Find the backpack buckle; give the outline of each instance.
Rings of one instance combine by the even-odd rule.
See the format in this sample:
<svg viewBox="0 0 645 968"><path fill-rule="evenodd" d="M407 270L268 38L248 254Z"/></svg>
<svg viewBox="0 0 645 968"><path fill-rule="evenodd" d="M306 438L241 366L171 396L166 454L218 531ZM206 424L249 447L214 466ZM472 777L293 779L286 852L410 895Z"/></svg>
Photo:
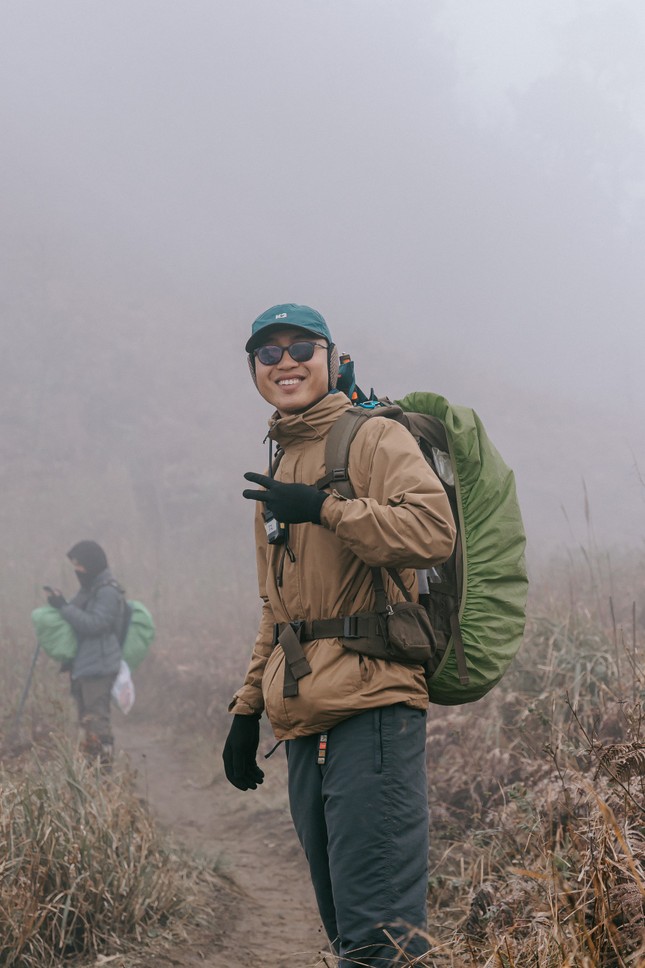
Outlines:
<svg viewBox="0 0 645 968"><path fill-rule="evenodd" d="M358 620L357 616L347 616L343 618L343 638L355 639L360 637L358 634Z"/></svg>
<svg viewBox="0 0 645 968"><path fill-rule="evenodd" d="M302 626L305 624L303 620L296 620L286 623L275 623L273 627L273 636L272 647L274 648L278 645L281 632L284 629L285 625L290 625L295 633L298 635Z"/></svg>

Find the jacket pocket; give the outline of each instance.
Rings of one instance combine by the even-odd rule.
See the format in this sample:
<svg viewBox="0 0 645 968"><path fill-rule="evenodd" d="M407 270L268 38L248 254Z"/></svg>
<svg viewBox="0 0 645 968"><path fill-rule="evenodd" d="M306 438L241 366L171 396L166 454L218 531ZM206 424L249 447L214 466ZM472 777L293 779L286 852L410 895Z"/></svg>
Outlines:
<svg viewBox="0 0 645 968"><path fill-rule="evenodd" d="M374 674L374 663L370 658L359 653L357 653L359 665L359 669L362 682L366 683L370 682Z"/></svg>

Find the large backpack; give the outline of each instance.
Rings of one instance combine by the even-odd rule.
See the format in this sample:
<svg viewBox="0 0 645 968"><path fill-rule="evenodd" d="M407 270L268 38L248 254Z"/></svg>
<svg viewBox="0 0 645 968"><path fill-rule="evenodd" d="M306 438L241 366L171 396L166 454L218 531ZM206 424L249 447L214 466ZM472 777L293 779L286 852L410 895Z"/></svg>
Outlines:
<svg viewBox="0 0 645 968"><path fill-rule="evenodd" d="M150 612L142 603L136 600L127 600L125 613L126 617L120 637L122 648L122 655L132 672L140 665L145 658L156 633L154 623Z"/></svg>
<svg viewBox="0 0 645 968"><path fill-rule="evenodd" d="M362 422L374 415L396 419L412 432L425 458L439 476L450 501L459 534L452 557L440 566L418 574L421 603L426 607L437 638L437 651L425 669L430 701L444 705L467 703L481 698L500 680L522 642L528 584L524 553L526 540L513 475L490 440L476 413L467 407L453 406L443 397L433 393L415 392L396 402L368 400L341 415L328 436L325 453L326 473L324 480L346 497L354 497L348 470L350 444Z"/></svg>
<svg viewBox="0 0 645 968"><path fill-rule="evenodd" d="M105 583L116 588L124 594L124 607L117 635L122 651L122 657L132 672L142 663L156 635L156 631L151 614L144 604L136 600L129 600L125 598L125 592L116 580L111 579ZM103 586L99 585L97 589Z"/></svg>
<svg viewBox="0 0 645 968"><path fill-rule="evenodd" d="M76 655L78 647L77 637L71 625L64 619L59 610L48 605L35 609L32 613L32 620L38 641L46 654L56 661L65 662L73 660ZM155 635L155 628L151 614L143 604L135 600L129 600L125 602L124 617L118 636L122 651L122 656L131 670L135 670L146 656Z"/></svg>

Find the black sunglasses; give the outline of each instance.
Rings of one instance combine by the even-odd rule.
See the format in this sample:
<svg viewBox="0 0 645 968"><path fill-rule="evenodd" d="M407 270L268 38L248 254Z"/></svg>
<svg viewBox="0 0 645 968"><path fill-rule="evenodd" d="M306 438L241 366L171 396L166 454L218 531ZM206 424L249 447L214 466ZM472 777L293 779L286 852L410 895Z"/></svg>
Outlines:
<svg viewBox="0 0 645 968"><path fill-rule="evenodd" d="M304 340L295 342L285 347L274 345L263 345L253 351L255 356L263 365L275 365L280 362L286 350L295 362L302 363L311 360L317 347L326 349L326 345Z"/></svg>

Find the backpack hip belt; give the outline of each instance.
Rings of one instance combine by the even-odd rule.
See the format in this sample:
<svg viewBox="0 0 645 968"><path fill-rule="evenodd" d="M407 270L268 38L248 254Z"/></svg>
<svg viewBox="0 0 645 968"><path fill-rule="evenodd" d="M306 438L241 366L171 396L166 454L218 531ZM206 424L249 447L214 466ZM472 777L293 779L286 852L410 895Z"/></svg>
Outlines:
<svg viewBox="0 0 645 968"><path fill-rule="evenodd" d="M384 617L377 612L365 612L343 617L288 623L279 623L274 626L274 644L282 645L286 660L285 675L285 688L289 669L296 667L296 682L298 669L296 663L305 658L302 643L322 639L339 639L344 648L369 657L406 663L404 659L393 653L388 641ZM294 648L293 640L289 634L288 629L293 630L299 649ZM296 695L290 691L284 695Z"/></svg>

